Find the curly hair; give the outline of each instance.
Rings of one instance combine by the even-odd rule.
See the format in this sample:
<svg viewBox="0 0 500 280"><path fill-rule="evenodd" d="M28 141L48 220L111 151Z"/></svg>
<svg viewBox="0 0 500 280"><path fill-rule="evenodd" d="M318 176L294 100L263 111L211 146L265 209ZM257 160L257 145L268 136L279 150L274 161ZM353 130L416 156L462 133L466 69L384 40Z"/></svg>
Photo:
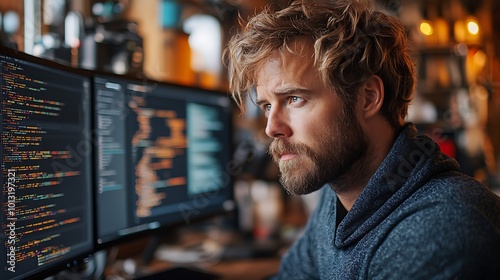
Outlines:
<svg viewBox="0 0 500 280"><path fill-rule="evenodd" d="M298 38L308 38L314 43L314 65L319 72L324 84L333 88L346 104L352 104L356 99L355 92L371 75L378 75L384 83L385 99L380 111L394 127L400 126L407 113L408 105L411 100L416 80L415 66L410 54L408 33L404 25L395 17L378 10L367 0L298 0L281 10L273 10L270 5L249 20L244 29L244 33L239 33L231 38L224 52L225 61L228 68L230 91L238 106L243 109L244 98L255 84L255 75L259 68L275 51L289 49L289 43Z"/></svg>

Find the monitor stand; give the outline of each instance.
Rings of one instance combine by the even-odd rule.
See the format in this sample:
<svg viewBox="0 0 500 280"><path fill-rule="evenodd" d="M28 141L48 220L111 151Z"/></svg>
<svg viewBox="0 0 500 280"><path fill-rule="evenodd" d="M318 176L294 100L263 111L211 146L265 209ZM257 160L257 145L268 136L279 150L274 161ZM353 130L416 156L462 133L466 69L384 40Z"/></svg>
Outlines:
<svg viewBox="0 0 500 280"><path fill-rule="evenodd" d="M170 233L160 236L160 234L158 233L153 234L148 241L141 255L141 260L142 264L146 266L150 265L154 257L156 251L161 242L166 238L168 238L168 240L177 240L177 230L174 230L173 233Z"/></svg>

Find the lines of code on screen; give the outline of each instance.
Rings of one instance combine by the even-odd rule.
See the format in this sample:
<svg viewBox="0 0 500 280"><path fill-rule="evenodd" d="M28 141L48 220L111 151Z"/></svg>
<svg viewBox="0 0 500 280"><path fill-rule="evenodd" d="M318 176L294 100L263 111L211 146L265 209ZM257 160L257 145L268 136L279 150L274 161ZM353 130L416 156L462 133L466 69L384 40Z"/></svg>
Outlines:
<svg viewBox="0 0 500 280"><path fill-rule="evenodd" d="M1 234L2 248L0 258L3 268L0 272L1 279L11 279L44 269L88 250L92 244L91 187L90 167L91 155L91 141L87 138L90 128L90 81L88 77L48 67L11 57L0 55L1 100L2 188L2 230Z"/></svg>
<svg viewBox="0 0 500 280"><path fill-rule="evenodd" d="M230 177L226 169L230 156L230 125L231 109L229 99L225 96L199 89L113 76L100 75L94 78L97 148L96 176L98 180L96 202L98 243L106 245L127 236L141 232L183 223L189 223L197 216L208 215L220 210L230 194Z"/></svg>

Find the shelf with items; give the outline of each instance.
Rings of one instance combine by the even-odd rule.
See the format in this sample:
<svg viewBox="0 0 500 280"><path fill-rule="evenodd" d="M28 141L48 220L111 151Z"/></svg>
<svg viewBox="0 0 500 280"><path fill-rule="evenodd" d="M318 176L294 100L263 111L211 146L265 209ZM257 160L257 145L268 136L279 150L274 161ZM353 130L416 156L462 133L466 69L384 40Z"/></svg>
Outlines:
<svg viewBox="0 0 500 280"><path fill-rule="evenodd" d="M477 44L458 43L450 45L435 47L424 47L418 50L416 57L418 61L418 80L415 97L410 107L408 120L416 123L420 133L426 134L436 141L444 152L458 160L462 171L488 184L489 178L495 171L495 159L490 137L487 133L489 102L492 98L492 91L481 77L485 77L487 57L484 47Z"/></svg>

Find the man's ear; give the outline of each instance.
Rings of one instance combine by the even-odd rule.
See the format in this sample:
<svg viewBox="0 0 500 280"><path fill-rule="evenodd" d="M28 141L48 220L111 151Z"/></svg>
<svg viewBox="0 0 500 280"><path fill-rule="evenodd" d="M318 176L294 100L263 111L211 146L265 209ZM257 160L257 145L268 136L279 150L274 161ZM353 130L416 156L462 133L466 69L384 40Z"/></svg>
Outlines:
<svg viewBox="0 0 500 280"><path fill-rule="evenodd" d="M361 109L362 117L366 119L371 117L377 114L381 109L384 99L384 84L380 77L376 75L372 75L372 76L368 78L366 82L361 86L360 91L360 105Z"/></svg>

